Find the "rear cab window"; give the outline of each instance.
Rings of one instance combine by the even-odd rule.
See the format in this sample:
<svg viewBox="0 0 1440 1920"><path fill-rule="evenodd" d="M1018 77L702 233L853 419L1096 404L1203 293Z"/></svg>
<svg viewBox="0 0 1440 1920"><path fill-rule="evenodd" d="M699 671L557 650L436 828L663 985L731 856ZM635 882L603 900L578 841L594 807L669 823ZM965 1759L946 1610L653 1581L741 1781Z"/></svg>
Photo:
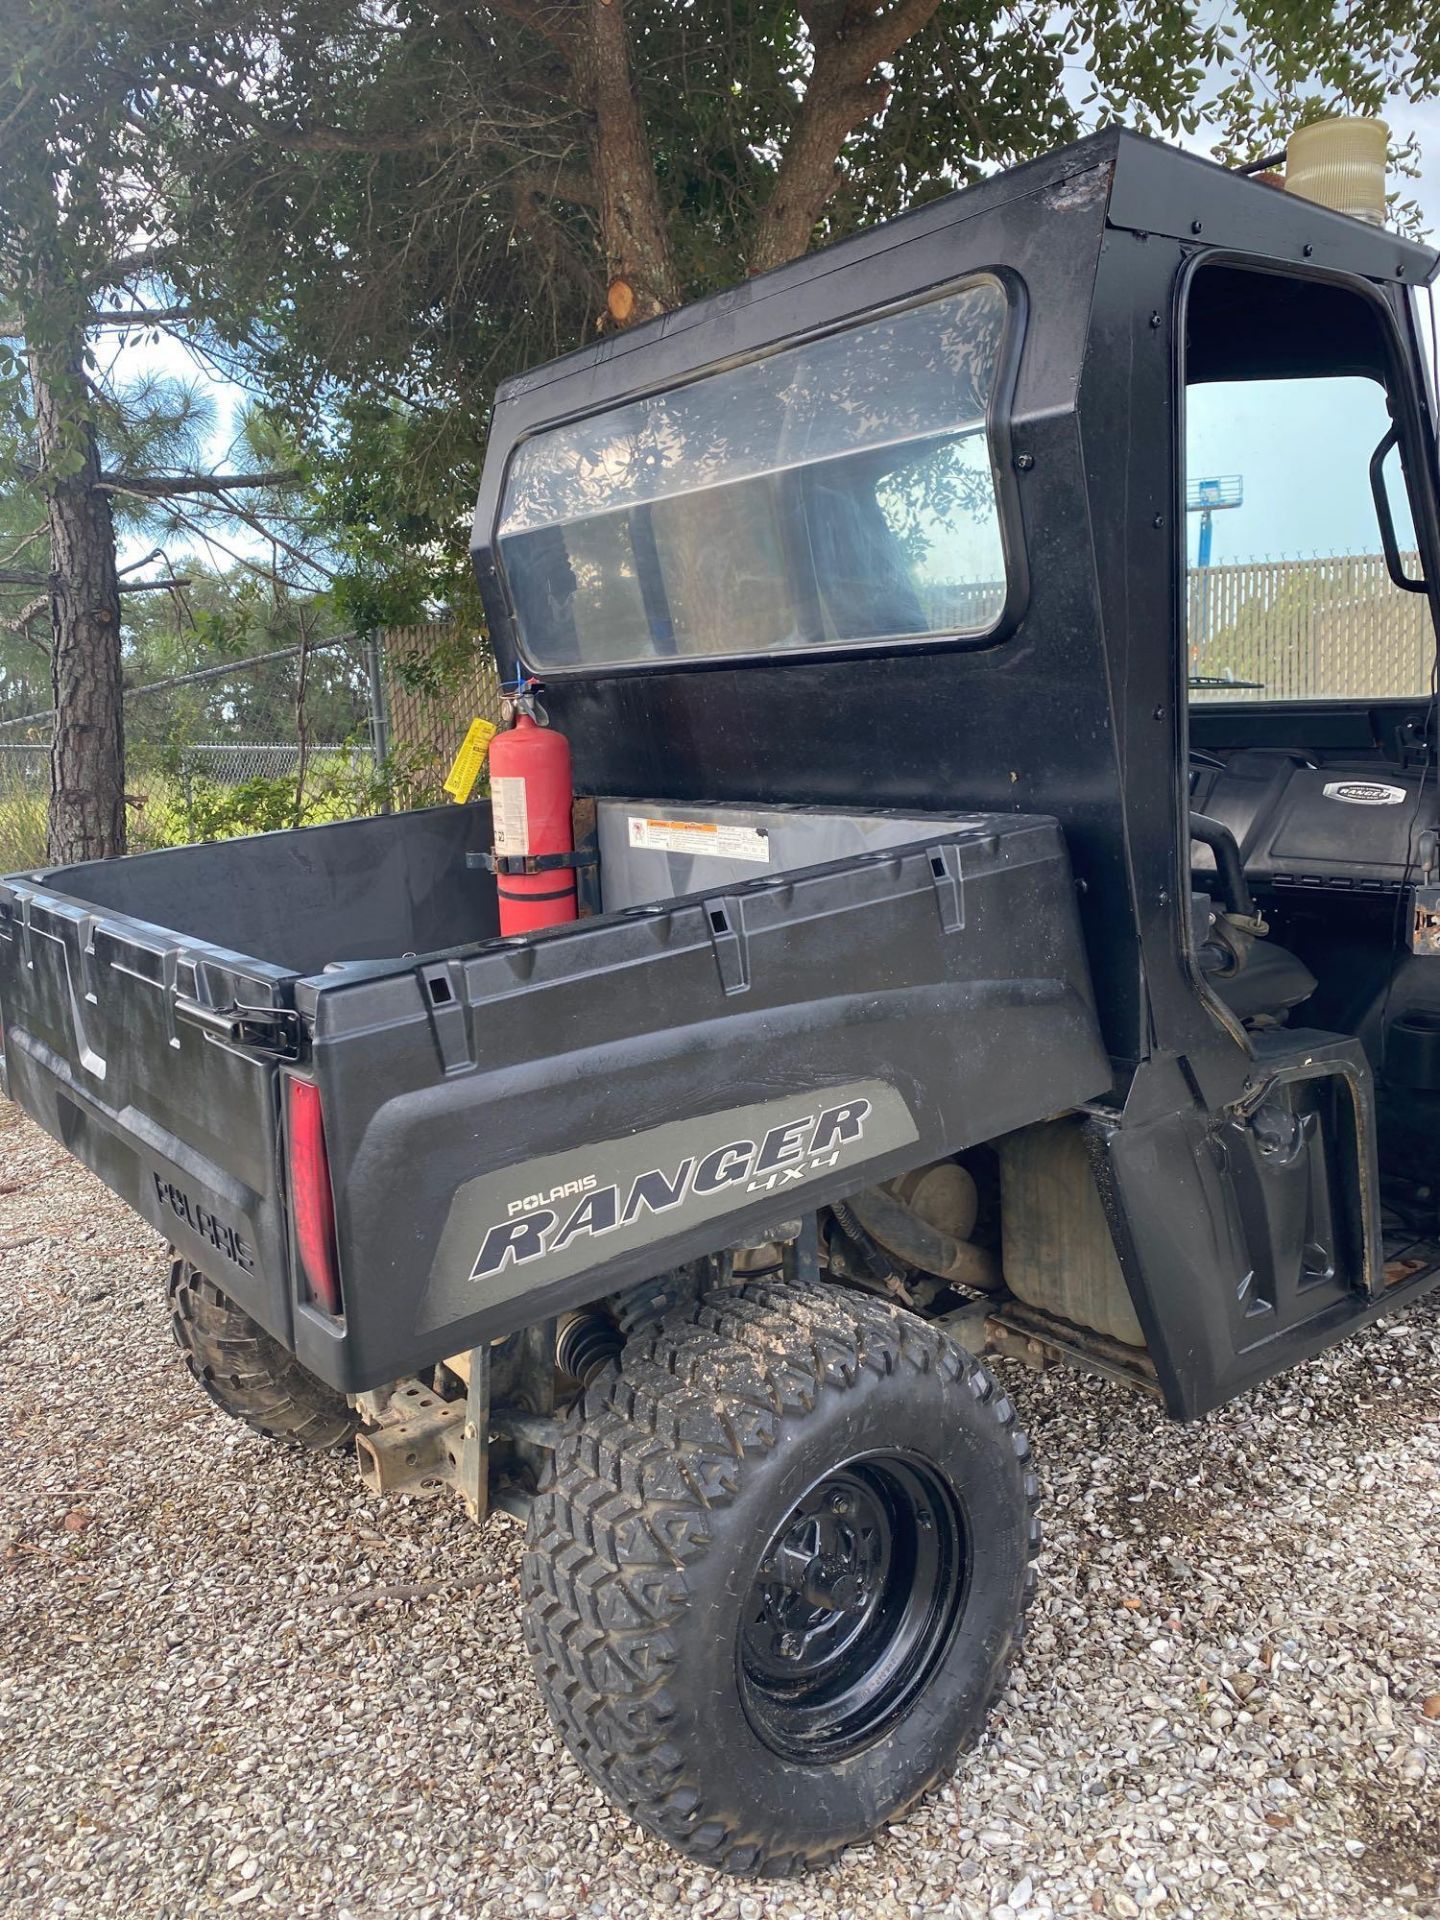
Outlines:
<svg viewBox="0 0 1440 1920"><path fill-rule="evenodd" d="M1010 301L1000 280L986 275L919 304L535 435L516 449L507 472L495 542L525 660L533 670L640 665L707 656L770 653L945 636L982 637L998 625L1008 597L1001 519L987 427L1010 316Z"/></svg>

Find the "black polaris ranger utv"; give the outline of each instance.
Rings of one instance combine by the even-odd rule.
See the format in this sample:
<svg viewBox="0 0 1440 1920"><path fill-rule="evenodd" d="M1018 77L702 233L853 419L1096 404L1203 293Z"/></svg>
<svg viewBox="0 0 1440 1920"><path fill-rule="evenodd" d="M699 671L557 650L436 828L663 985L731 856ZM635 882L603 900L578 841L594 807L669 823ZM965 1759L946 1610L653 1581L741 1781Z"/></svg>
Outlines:
<svg viewBox="0 0 1440 1920"><path fill-rule="evenodd" d="M1037 1536L1035 1475L1010 1402L974 1356L986 1347L1099 1371L1190 1419L1440 1280L1440 876L1432 615L1440 564L1434 412L1417 329L1431 251L1190 157L1111 131L508 384L498 399L475 525L475 558L499 660L573 745L581 917L533 936L500 937L488 801L22 876L0 885L0 1006L10 1095L175 1243L171 1304L179 1344L210 1395L266 1432L325 1446L351 1437L374 1489L444 1489L527 1517L526 1627L542 1692L575 1756L622 1808L687 1854L739 1873L792 1871L898 1816L980 1730L1019 1634ZM1392 590L1356 681L1325 682L1326 646L1240 674L1188 589L1186 414L1284 457L1286 511L1319 524L1336 489L1360 490Z"/></svg>

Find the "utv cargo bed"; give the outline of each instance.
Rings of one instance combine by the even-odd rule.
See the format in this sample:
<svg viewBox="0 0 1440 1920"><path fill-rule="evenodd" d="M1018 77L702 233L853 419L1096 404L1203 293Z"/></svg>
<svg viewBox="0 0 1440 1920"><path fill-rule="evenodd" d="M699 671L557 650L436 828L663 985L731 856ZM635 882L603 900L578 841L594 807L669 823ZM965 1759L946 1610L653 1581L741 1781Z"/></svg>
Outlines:
<svg viewBox="0 0 1440 1920"><path fill-rule="evenodd" d="M441 809L134 857L0 882L0 991L9 1089L28 1111L323 1379L353 1393L615 1290L906 1169L1101 1093L1112 1079L1095 1021L1066 852L1056 823L1037 816L900 817L773 809L660 809L683 851L638 827L654 807L600 803L601 886L619 909L515 941L498 937L494 879L465 860L492 840L489 805ZM286 1079L314 1079L324 1113L342 1302L337 1316L306 1296L287 1200ZM690 855L683 823L712 830L725 856Z"/></svg>

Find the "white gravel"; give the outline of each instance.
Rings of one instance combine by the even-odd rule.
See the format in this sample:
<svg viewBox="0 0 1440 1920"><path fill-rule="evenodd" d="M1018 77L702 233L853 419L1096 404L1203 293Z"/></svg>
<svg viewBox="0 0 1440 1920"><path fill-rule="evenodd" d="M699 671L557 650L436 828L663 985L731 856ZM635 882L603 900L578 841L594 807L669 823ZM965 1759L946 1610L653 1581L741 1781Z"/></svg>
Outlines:
<svg viewBox="0 0 1440 1920"><path fill-rule="evenodd" d="M692 1870L612 1813L559 1748L533 1693L516 1617L518 1531L505 1520L481 1534L449 1506L365 1498L347 1458L294 1455L247 1435L199 1398L172 1347L162 1309L163 1250L154 1236L12 1109L0 1107L0 1915L328 1917L641 1916L678 1907L741 1919L900 1916L1307 1916L1440 1915L1440 1555L1440 1310L1423 1304L1193 1428L1176 1428L1119 1389L1065 1375L1011 1374L1048 1490L1042 1587L1024 1660L984 1746L902 1827L800 1884L746 1885Z"/></svg>

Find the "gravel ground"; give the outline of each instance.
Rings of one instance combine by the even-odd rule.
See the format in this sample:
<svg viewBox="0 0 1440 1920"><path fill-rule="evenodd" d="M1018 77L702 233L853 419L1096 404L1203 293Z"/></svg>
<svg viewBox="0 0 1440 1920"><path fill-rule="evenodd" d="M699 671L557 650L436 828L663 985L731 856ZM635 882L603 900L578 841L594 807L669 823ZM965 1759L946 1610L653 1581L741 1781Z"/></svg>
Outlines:
<svg viewBox="0 0 1440 1920"><path fill-rule="evenodd" d="M449 1506L365 1498L347 1458L291 1455L226 1422L188 1382L162 1314L163 1248L151 1233L11 1108L0 1109L0 1914L150 1917L268 1911L300 1916L642 1916L685 1906L708 1916L858 1916L1294 1916L1440 1915L1440 1556L1440 1310L1425 1304L1192 1428L1171 1427L1119 1389L1060 1374L1011 1376L1046 1481L1048 1542L1026 1655L983 1746L906 1824L805 1882L753 1887L692 1870L614 1815L557 1746L532 1690L516 1615L518 1530L504 1520L482 1535Z"/></svg>

